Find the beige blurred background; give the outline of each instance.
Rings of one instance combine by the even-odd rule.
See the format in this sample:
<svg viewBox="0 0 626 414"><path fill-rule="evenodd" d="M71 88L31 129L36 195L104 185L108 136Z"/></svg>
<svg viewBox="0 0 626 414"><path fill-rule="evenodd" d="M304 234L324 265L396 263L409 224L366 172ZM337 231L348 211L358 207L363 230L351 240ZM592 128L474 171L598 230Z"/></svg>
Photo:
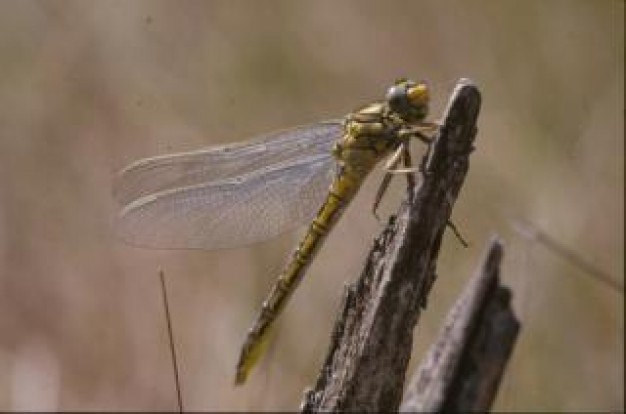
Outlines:
<svg viewBox="0 0 626 414"><path fill-rule="evenodd" d="M186 410L297 410L304 388L313 384L325 354L343 285L354 280L380 226L369 212L381 172L374 173L327 242L283 315L271 351L243 388L233 388L234 367L242 340L272 282L294 246L297 232L251 247L217 252L150 250L128 247L116 241L111 228L116 209L111 193L113 173L136 158L247 139L259 133L343 115L362 104L380 98L392 80L403 76L429 80L433 93L432 118L438 118L458 77L469 77L479 85L484 99L475 151L467 180L452 216L472 245L465 250L447 233L439 264L439 279L415 335L414 366L436 334L446 312L478 264L489 236L497 232L506 242L505 280L512 286L523 328L494 408L501 410L624 410L624 294L604 287L574 266L510 230L510 220L524 217L623 284L624 262L624 52L623 1L361 1L222 1L1 2L0 12L0 410L175 410L176 400L157 270L166 270ZM399 179L382 208L389 215L403 198L403 184Z"/></svg>

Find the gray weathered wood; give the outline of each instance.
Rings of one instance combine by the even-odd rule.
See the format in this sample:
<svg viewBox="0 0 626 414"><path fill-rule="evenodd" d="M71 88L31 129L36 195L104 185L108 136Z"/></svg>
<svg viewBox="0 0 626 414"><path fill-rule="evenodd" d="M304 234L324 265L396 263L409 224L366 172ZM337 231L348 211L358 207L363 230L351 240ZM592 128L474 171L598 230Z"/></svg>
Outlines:
<svg viewBox="0 0 626 414"><path fill-rule="evenodd" d="M519 331L520 325L511 308L511 294L508 289L500 285L499 274L503 250L502 246L498 240L494 239L489 246L482 264L450 311L438 338L433 344L406 389L401 411L408 412L483 412L489 410L497 392L500 381Z"/></svg>
<svg viewBox="0 0 626 414"><path fill-rule="evenodd" d="M396 218L391 221L375 242L359 280L346 289L339 316L333 332L329 351L314 388L306 393L302 406L302 412L327 411L397 411L400 405L406 370L411 351L413 331L435 277L436 263L444 231L469 166L469 155L472 151L480 102L480 92L469 80L461 80L452 95L443 118L443 124L422 165L425 171L422 183L411 196L411 200L402 204Z"/></svg>

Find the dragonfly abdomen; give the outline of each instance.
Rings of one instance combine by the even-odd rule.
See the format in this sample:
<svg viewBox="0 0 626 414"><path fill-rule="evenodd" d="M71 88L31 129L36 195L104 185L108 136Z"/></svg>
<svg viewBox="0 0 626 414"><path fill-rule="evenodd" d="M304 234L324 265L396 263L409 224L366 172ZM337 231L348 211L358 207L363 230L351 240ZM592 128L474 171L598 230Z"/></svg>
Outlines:
<svg viewBox="0 0 626 414"><path fill-rule="evenodd" d="M333 182L325 200L284 270L273 287L269 295L263 304L260 314L252 328L248 332L246 339L242 348L239 361L237 366L236 383L240 384L245 381L250 370L262 353L272 324L301 280L311 262L321 246L323 241L335 224L346 206L351 200L358 189L364 177L357 179L353 176L348 174L339 174Z"/></svg>

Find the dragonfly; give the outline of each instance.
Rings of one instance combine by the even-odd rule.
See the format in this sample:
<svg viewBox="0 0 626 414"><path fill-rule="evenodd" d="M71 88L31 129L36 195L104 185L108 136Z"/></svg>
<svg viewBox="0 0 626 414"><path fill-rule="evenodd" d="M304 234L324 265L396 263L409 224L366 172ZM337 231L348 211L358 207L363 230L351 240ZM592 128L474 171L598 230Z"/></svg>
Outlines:
<svg viewBox="0 0 626 414"><path fill-rule="evenodd" d="M273 323L281 312L329 233L372 169L383 160L386 172L373 204L374 215L393 174L406 174L409 187L415 185L415 173L422 168L412 167L409 144L414 137L429 144L439 127L439 123L426 121L430 98L426 82L401 79L389 86L384 99L363 106L342 118L279 131L245 142L141 159L121 170L115 178L114 194L120 206L116 221L118 235L129 245L153 248L198 248L211 250L244 246L263 241L308 223L308 228L262 305L259 314L247 333L236 368L235 385L243 384L266 347Z"/></svg>

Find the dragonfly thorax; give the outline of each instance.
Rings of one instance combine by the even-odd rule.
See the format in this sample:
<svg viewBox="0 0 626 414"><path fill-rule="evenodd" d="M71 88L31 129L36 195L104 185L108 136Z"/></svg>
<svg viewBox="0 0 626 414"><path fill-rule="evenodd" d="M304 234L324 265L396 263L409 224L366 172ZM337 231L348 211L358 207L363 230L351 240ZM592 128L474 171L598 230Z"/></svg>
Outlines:
<svg viewBox="0 0 626 414"><path fill-rule="evenodd" d="M391 153L401 142L398 132L405 123L391 112L386 102L377 102L365 106L348 115L344 122L344 134L333 147L333 155L346 170L362 175L370 171L376 163Z"/></svg>
<svg viewBox="0 0 626 414"><path fill-rule="evenodd" d="M403 140L399 131L405 130L412 125L420 124L427 116L429 104L429 91L425 82L416 82L409 80L401 79L388 89L384 101L369 104L348 115L344 123L344 136L334 145L333 154L338 161L349 167L352 166L360 171L367 171L381 159L397 148Z"/></svg>

